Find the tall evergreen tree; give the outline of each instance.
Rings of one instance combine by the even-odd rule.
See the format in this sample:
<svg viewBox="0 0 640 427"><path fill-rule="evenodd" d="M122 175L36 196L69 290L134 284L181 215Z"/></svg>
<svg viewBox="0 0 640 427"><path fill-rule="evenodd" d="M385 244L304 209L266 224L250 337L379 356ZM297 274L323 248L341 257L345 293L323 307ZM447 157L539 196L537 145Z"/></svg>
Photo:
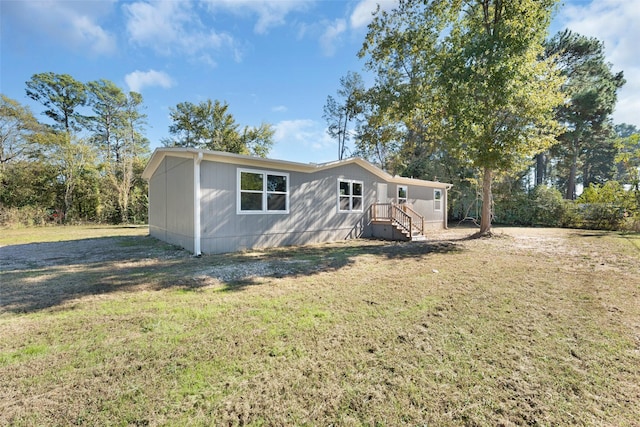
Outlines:
<svg viewBox="0 0 640 427"><path fill-rule="evenodd" d="M78 109L86 104L87 99L86 86L67 74L58 74L51 72L33 74L30 80L26 82L26 94L32 99L39 102L46 108L44 114L54 121L54 128L65 131L69 135L73 132L80 130L81 126L82 117Z"/></svg>
<svg viewBox="0 0 640 427"><path fill-rule="evenodd" d="M83 168L92 166L94 154L84 139L77 137L77 133L81 130L84 118L79 110L86 105L87 99L86 86L69 75L48 72L33 75L31 79L26 82L26 92L29 97L41 103L45 108L44 114L55 122L51 126L52 133L48 134L46 143L50 158L59 168L59 175L64 188L63 203L63 214L65 219L74 214L72 210L75 195L74 193L83 173Z"/></svg>
<svg viewBox="0 0 640 427"><path fill-rule="evenodd" d="M605 62L604 44L597 39L584 36L566 30L559 33L548 42L546 48L546 57L556 57L565 81L563 91L570 102L564 104L557 109L557 120L565 127L565 131L558 137L559 144L554 147L552 155L557 158L560 169L565 168L559 181L564 184L566 199L576 199L576 185L581 181L585 184L601 181L609 177L610 173L606 169L614 165L613 135L611 131L610 118L617 100L617 91L625 82L622 72L613 73L611 64ZM584 171L580 175L581 166Z"/></svg>
<svg viewBox="0 0 640 427"><path fill-rule="evenodd" d="M112 82L104 80L87 83L89 94L89 104L92 108L94 115L87 118L87 126L92 132L92 139L98 150L101 161L101 168L107 185L104 189L105 196L111 200L109 205L114 207L107 214L111 220L125 223L129 222L129 206L135 179L134 172L134 165L138 159L148 153L149 143L147 139L142 136L146 117L141 111L143 103L142 97L139 93L131 92L127 95Z"/></svg>

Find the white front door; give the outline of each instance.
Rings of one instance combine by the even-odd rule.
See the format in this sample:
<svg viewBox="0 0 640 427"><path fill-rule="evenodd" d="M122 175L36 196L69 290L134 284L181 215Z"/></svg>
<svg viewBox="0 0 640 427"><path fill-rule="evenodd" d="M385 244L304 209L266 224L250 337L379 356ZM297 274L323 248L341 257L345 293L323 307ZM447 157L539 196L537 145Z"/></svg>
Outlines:
<svg viewBox="0 0 640 427"><path fill-rule="evenodd" d="M387 184L385 183L377 183L376 194L376 202L379 203L386 203L388 202L387 189Z"/></svg>

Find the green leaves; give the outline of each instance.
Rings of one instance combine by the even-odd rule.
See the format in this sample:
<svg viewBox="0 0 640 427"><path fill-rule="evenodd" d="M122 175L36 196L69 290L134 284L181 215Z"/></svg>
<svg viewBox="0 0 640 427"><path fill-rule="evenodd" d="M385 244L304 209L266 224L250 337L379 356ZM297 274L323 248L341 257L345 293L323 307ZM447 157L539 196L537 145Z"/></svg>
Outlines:
<svg viewBox="0 0 640 427"><path fill-rule="evenodd" d="M149 142L143 135L146 116L143 112L143 100L140 94L133 92L126 94L112 82L104 79L83 84L69 75L47 72L33 75L26 85L26 95L45 106L44 114L54 122L52 126L43 127L29 137L43 154L43 161L58 169L56 178L59 183L55 207L62 210L66 219L106 219L116 222L128 222L132 214L130 204L144 198L145 184L140 179L140 158L148 153ZM137 212L146 212L146 206L138 206Z"/></svg>
<svg viewBox="0 0 640 427"><path fill-rule="evenodd" d="M338 160L342 160L346 154L347 148L346 146L355 132L352 125L350 123L354 122L357 128L360 122L359 117L363 112L363 103L365 95L365 90L362 77L358 73L348 72L347 75L340 79L340 87L337 92L338 97L337 101L333 96L327 96L327 101L324 107L324 112L323 116L327 122L327 132L330 137L336 139L338 143Z"/></svg>
<svg viewBox="0 0 640 427"><path fill-rule="evenodd" d="M58 74L51 72L46 73L34 74L30 80L25 83L27 87L26 92L30 98L43 104L46 108L44 114L54 121L56 128L65 130L67 133L80 130L79 122L80 118L77 109L85 105L87 100L86 86L67 74Z"/></svg>
<svg viewBox="0 0 640 427"><path fill-rule="evenodd" d="M555 58L563 79L563 92L568 101L556 109L556 119L566 127L558 139L558 144L553 150L561 165L565 166L566 196L569 200L575 198L577 181L581 178L586 186L593 182L601 182L614 176L612 170L615 154L613 143L613 133L609 122L617 100L617 90L625 83L622 72L616 73L611 72L611 64L605 63L604 44L597 39L584 36L566 30L554 36L546 45L546 57ZM580 165L584 170L580 174Z"/></svg>
<svg viewBox="0 0 640 427"><path fill-rule="evenodd" d="M243 154L253 154L262 157L266 156L273 143L273 136L275 132L270 124L263 123L257 128L246 126L241 131L232 114L228 112L229 106L226 102L222 103L217 100L213 101L209 100L194 104L190 102L183 102L170 109L170 116L173 122L168 131L173 135L175 139L164 141L165 145L202 148L217 151L222 151Z"/></svg>
<svg viewBox="0 0 640 427"><path fill-rule="evenodd" d="M359 56L366 59L366 67L376 74L376 86L384 97L375 97L370 100L390 120L395 120L407 132L402 144L412 147L411 152L443 153L482 171L485 177L484 206L491 206L490 182L495 172L505 172L521 166L522 162L551 145L559 130L554 121L554 108L563 102L560 87L562 82L552 58L542 59L543 43L556 0L478 0L474 1L448 0L403 0L394 11L378 13L372 22ZM416 144L428 145L430 149L416 150ZM376 126L375 122L369 121L368 126ZM491 216L488 210L482 217Z"/></svg>

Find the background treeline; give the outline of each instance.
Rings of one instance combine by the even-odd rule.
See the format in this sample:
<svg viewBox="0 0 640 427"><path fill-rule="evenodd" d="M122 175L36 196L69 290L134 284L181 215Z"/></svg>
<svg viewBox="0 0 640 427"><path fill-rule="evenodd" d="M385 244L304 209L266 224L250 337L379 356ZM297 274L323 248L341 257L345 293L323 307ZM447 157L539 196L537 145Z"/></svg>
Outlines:
<svg viewBox="0 0 640 427"><path fill-rule="evenodd" d="M110 81L104 80L81 83L69 75L50 73L35 74L26 84L26 95L42 104L48 123L41 123L27 107L1 94L0 113L0 220L0 225L41 225L52 222L61 223L85 221L119 223L144 223L147 219L147 185L140 177L149 155L149 142L144 135L146 119L142 96L135 92L126 93Z"/></svg>
<svg viewBox="0 0 640 427"><path fill-rule="evenodd" d="M625 83L622 72L612 72L612 64L606 62L603 42L565 30L541 42L518 40L519 24L533 28L540 18L525 11L551 9L554 2L523 2L523 11L510 11L506 5L483 0L462 14L455 10L451 17L418 1L406 0L395 10L378 14L371 25L360 55L366 61L365 68L376 77L372 85L366 86L360 74L351 71L342 78L336 96L328 96L324 111L329 135L338 141L338 157L357 155L365 158L393 174L452 183L448 215L452 224L461 221L481 221L483 214L492 216L488 223L640 230L640 134L636 126L613 123L611 116L616 104L617 92ZM440 34L441 28L455 28L460 15L466 20L450 34ZM559 97L548 89L558 83ZM533 64L527 70L521 64L528 60ZM518 88L516 78L522 78L523 84ZM535 86L536 81L543 81L545 87ZM519 48L529 42L530 50ZM495 24L495 32L485 30ZM521 53L518 63L512 59ZM549 115L543 108L550 105Z"/></svg>
<svg viewBox="0 0 640 427"><path fill-rule="evenodd" d="M48 72L34 75L26 84L26 95L41 104L47 123L40 122L27 107L0 93L0 226L25 226L55 223L97 222L106 223L147 223L147 183L140 177L150 156L149 142L145 135L146 118L142 96L135 92L126 93L112 82L105 79L86 83L79 82L69 75ZM170 137L162 141L163 145L201 148L262 156L266 156L273 143L274 128L265 122L258 127L239 126L224 102L207 100L197 104L184 102L169 110L173 124L169 128Z"/></svg>

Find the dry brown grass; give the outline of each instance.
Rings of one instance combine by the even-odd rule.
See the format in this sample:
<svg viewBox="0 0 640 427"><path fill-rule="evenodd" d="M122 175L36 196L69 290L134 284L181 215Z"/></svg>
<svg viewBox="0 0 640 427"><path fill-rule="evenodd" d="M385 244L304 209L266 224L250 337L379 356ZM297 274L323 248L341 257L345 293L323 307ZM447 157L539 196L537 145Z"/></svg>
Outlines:
<svg viewBox="0 0 640 427"><path fill-rule="evenodd" d="M0 424L19 425L585 425L638 426L640 412L640 236L552 229L501 229L493 239L464 240L471 231L459 229L436 235L429 242L413 244L360 241L196 258L146 237L113 237L92 241L103 249L104 257L76 263L64 258L20 268L15 257L11 269L0 274Z"/></svg>

